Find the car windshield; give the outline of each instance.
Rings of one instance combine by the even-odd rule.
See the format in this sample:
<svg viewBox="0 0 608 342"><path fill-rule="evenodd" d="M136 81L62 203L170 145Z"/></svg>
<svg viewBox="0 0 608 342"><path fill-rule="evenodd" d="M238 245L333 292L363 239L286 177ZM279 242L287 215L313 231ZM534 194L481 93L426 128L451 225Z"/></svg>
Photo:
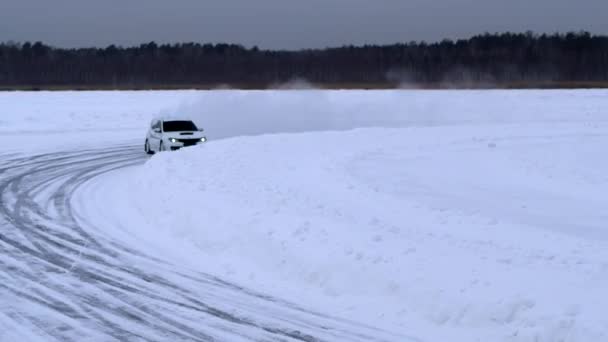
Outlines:
<svg viewBox="0 0 608 342"><path fill-rule="evenodd" d="M191 121L166 121L164 122L163 123L163 131L166 132L187 131L197 131L198 129L195 124Z"/></svg>

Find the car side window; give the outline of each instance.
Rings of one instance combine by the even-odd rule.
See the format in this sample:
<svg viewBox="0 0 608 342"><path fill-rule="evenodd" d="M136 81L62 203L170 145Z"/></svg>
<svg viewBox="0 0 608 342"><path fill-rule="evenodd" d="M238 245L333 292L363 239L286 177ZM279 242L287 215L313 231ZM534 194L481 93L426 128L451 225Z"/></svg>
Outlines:
<svg viewBox="0 0 608 342"><path fill-rule="evenodd" d="M153 131L156 131L160 129L160 123L159 121L155 121L152 125L151 127Z"/></svg>

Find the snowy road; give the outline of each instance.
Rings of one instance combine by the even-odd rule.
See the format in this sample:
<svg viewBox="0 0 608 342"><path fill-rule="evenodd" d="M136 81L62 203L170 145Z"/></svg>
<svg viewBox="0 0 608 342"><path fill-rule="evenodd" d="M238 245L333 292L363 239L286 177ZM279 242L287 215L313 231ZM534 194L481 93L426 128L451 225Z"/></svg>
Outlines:
<svg viewBox="0 0 608 342"><path fill-rule="evenodd" d="M0 155L0 191L1 195L0 218L0 296L0 341L23 340L94 341L213 341L217 340L298 341L346 340L351 341L367 341L410 340L403 336L392 335L357 324L309 311L299 307L223 281L212 276L192 271L140 252L103 233L98 227L83 225L72 205L72 194L81 186L108 172L143 163L146 158L139 146L119 146L112 148L70 151L28 156L16 154Z"/></svg>

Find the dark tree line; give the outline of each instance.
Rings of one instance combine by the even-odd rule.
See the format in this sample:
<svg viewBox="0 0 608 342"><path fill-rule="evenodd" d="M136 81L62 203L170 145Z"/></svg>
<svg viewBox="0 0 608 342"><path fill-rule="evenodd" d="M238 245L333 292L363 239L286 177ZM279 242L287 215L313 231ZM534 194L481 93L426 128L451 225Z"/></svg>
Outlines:
<svg viewBox="0 0 608 342"><path fill-rule="evenodd" d="M134 47L120 47L65 49L48 46L42 43L0 43L0 87L7 88L39 87L126 88L202 87L228 86L260 88L302 79L317 85L330 87L335 86L379 87L400 85L441 86L492 86L565 85L605 85L608 81L608 37L579 32L575 33L546 35L505 33L481 35L458 41L447 40L431 44L420 42L379 46L372 45L293 51L274 51L229 44L203 44L191 43L159 45L153 42Z"/></svg>

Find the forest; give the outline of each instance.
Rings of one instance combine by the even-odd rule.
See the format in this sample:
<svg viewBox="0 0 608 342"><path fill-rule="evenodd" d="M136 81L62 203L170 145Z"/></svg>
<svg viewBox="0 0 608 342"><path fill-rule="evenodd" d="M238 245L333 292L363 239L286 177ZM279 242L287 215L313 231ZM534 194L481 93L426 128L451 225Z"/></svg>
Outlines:
<svg viewBox="0 0 608 342"><path fill-rule="evenodd" d="M448 40L432 43L416 41L386 45L347 46L319 49L287 50L270 50L233 44L211 44L189 43L161 44L151 42L132 47L110 46L99 48L58 48L39 42L0 42L0 89L112 89L229 88L262 89L294 84L303 84L324 88L522 88L540 87L545 88L608 87L608 36L595 35L585 32L543 34L527 33L478 34L468 39Z"/></svg>

